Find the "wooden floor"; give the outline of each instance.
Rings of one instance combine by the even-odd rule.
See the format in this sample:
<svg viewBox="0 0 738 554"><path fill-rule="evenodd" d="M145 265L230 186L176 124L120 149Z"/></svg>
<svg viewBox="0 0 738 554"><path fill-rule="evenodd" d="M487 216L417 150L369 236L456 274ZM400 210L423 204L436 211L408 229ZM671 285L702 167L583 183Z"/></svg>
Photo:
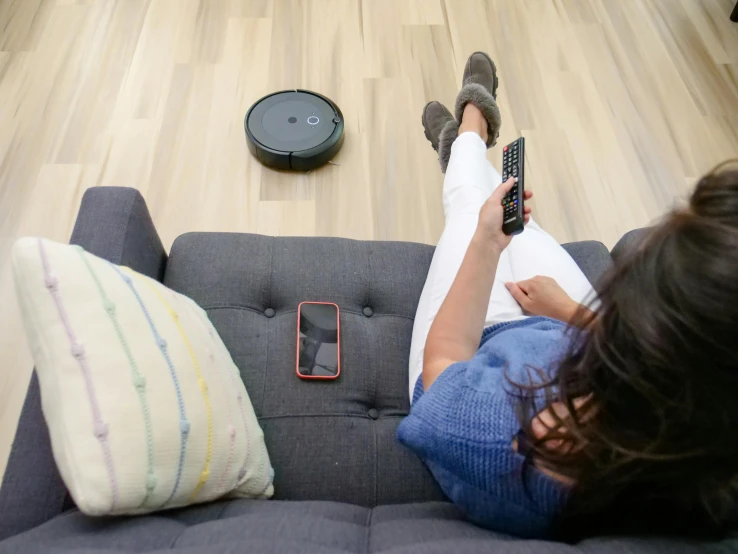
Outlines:
<svg viewBox="0 0 738 554"><path fill-rule="evenodd" d="M122 185L139 188L147 200L166 247L184 231L243 231L287 235L326 235L435 243L442 231L441 173L419 125L422 106L431 99L453 102L465 60L473 50L486 50L497 62L501 80L499 102L504 116L500 145L523 134L527 142L527 186L536 192L535 210L539 222L560 240L598 239L610 246L627 230L648 223L685 196L696 177L721 160L738 155L738 25L729 22L732 0L0 0L0 476L3 471L32 366L20 327L7 257L14 238L31 234L67 241L83 191L91 186ZM248 105L270 91L298 87L316 90L335 100L344 111L347 137L335 164L307 174L276 173L257 164L245 147L242 120ZM500 160L500 146L490 150L490 160Z"/></svg>

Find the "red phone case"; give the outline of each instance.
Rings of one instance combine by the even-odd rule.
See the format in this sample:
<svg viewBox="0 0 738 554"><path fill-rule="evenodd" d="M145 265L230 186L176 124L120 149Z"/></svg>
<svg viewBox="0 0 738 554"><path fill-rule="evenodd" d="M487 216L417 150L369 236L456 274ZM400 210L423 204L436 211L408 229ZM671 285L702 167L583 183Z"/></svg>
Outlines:
<svg viewBox="0 0 738 554"><path fill-rule="evenodd" d="M340 337L340 310L337 304L330 302L321 302L307 301L299 303L297 312L296 345L296 373L299 378L304 379L311 379L330 380L338 378L341 372ZM335 376L322 376L304 375L299 372L300 340L300 326L301 308L303 304L322 304L333 305L336 309L337 346L337 372Z"/></svg>

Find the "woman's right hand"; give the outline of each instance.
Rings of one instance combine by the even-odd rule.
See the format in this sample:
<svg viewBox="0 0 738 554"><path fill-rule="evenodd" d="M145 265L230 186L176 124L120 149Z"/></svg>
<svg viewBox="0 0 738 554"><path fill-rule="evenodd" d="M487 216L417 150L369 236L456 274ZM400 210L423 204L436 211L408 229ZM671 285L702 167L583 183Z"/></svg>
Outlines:
<svg viewBox="0 0 738 554"><path fill-rule="evenodd" d="M505 235L502 230L503 226L504 212L502 199L516 185L517 179L512 177L499 185L481 208L479 215L478 225L476 233L482 241L494 247L498 254L502 252L509 244L512 240L512 236ZM530 221L531 207L527 205L524 208L524 225ZM526 202L533 197L532 191L526 190L523 195Z"/></svg>
<svg viewBox="0 0 738 554"><path fill-rule="evenodd" d="M572 321L579 308L579 304L569 297L553 278L542 276L537 276L530 279L516 282L507 282L506 286L509 292L525 311L533 315L544 316L566 322Z"/></svg>

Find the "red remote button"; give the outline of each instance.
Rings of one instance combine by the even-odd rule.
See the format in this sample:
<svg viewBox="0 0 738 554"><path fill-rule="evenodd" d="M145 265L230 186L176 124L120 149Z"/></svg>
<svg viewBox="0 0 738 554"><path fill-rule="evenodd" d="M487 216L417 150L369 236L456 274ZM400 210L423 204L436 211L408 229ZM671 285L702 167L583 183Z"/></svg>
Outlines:
<svg viewBox="0 0 738 554"><path fill-rule="evenodd" d="M508 150L508 146L505 146L503 150L505 152L509 151Z"/></svg>

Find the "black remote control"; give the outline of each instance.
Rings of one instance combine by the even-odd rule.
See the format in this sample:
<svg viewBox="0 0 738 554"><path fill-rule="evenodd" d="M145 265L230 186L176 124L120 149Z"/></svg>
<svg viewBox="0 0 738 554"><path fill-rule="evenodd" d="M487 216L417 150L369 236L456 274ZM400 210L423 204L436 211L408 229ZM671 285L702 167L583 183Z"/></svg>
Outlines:
<svg viewBox="0 0 738 554"><path fill-rule="evenodd" d="M503 199L503 233L507 235L515 235L521 233L524 229L524 138L522 137L503 148L503 160L502 175L503 183L511 177L517 177L518 181Z"/></svg>

